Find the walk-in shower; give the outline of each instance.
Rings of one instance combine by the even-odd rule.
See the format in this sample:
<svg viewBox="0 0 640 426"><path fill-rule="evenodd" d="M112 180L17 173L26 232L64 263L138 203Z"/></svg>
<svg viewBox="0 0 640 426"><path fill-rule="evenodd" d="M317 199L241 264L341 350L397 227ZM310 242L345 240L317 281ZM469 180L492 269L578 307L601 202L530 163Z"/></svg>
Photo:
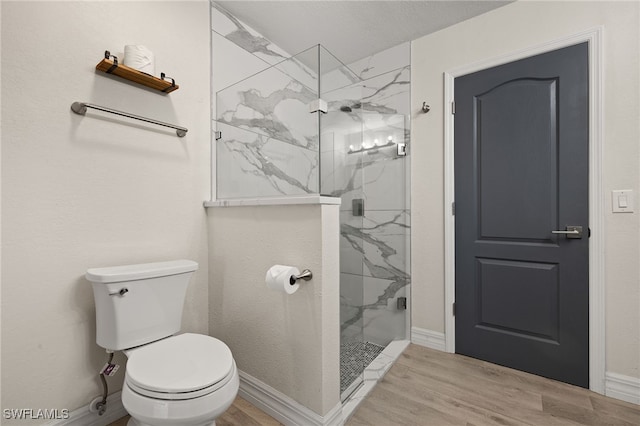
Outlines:
<svg viewBox="0 0 640 426"><path fill-rule="evenodd" d="M341 395L344 400L362 382L364 369L391 341L408 339L409 257L410 219L407 145L409 141L409 87L408 66L403 66L364 80L321 46L316 46L216 93L216 147L217 199L230 199L291 196L318 194L341 198L340 221L340 253Z"/></svg>

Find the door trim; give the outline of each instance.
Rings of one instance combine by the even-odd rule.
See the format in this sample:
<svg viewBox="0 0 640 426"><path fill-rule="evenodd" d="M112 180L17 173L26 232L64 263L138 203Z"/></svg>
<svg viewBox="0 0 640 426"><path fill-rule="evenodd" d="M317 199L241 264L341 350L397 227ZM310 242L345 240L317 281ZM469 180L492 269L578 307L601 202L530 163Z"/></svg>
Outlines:
<svg viewBox="0 0 640 426"><path fill-rule="evenodd" d="M455 300L455 217L452 213L452 204L455 200L454 181L454 116L452 112L452 104L454 100L454 78L511 62L588 41L589 61L589 223L592 232L589 241L589 389L603 395L605 391L606 350L605 329L605 274L604 251L604 200L602 166L604 133L603 90L603 54L602 49L603 27L601 26L521 50L449 70L444 72L444 170L445 174L444 205L445 250L444 255L445 269L444 273L445 285L445 348L447 352L455 353L455 319L452 308Z"/></svg>

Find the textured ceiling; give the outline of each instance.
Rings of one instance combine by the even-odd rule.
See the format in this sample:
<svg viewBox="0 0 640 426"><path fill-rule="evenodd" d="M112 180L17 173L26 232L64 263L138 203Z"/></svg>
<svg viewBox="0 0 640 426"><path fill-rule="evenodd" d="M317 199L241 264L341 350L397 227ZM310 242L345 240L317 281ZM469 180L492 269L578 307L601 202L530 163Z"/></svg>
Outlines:
<svg viewBox="0 0 640 426"><path fill-rule="evenodd" d="M321 44L344 63L349 63L407 41L413 40L509 3L510 1L471 0L411 1L371 1L361 0L339 1L272 1L268 0L256 1L232 0L230 1L215 1L221 6L290 54L293 55L317 44Z"/></svg>

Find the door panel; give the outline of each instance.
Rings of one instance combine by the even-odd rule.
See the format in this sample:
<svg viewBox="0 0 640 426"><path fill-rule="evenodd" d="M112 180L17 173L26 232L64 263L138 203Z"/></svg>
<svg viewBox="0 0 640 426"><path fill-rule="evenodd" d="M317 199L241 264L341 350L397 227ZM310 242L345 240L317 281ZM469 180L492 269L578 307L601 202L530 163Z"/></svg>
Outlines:
<svg viewBox="0 0 640 426"><path fill-rule="evenodd" d="M479 295L478 300L478 325L496 330L519 334L524 338L530 337L541 338L557 342L559 333L558 296L558 265L546 263L488 259L477 259L477 278ZM508 304L501 302L505 299L509 300Z"/></svg>
<svg viewBox="0 0 640 426"><path fill-rule="evenodd" d="M557 221L556 153L557 149L556 116L555 102L557 85L555 80L518 79L501 85L475 97L474 114L479 124L477 131L478 166L479 221L479 235L480 239L548 240L550 231ZM515 106L510 99L519 99ZM513 198L518 198L521 202L513 202Z"/></svg>
<svg viewBox="0 0 640 426"><path fill-rule="evenodd" d="M455 103L456 285L456 352L585 387L588 387L588 239L587 231L581 240L551 233L571 225L588 226L588 45L584 43L456 78L455 83Z"/></svg>

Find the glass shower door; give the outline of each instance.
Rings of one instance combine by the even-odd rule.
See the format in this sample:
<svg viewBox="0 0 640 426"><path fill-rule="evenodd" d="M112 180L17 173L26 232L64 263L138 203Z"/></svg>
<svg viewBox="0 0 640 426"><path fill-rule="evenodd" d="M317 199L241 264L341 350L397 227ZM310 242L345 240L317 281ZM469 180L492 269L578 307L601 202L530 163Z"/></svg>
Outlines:
<svg viewBox="0 0 640 426"><path fill-rule="evenodd" d="M403 114L393 114L368 111L363 114L363 137L364 145L362 170L366 203L362 231L364 241L364 283L363 298L364 340L373 346L385 347L394 340L404 340L408 338L408 308L410 276L409 262L410 238L409 174L408 139L409 133L408 118Z"/></svg>
<svg viewBox="0 0 640 426"><path fill-rule="evenodd" d="M361 103L362 89L359 85L360 79L347 67L321 46L319 53L320 73L320 98L327 103L327 112L320 117L320 150L321 190L322 194L341 198L340 217L340 375L340 389L342 400L346 399L362 382L365 362L362 351L364 340L363 298L364 294L363 278L363 251L364 241L362 235L364 197L363 193L362 156L352 152L354 147L362 144L363 125Z"/></svg>
<svg viewBox="0 0 640 426"><path fill-rule="evenodd" d="M219 133L216 137L216 186L218 199L230 199L306 195L319 193L319 113L311 113L310 106L319 98L317 64L318 48L314 47L266 69L218 92L216 96L216 129Z"/></svg>
<svg viewBox="0 0 640 426"><path fill-rule="evenodd" d="M363 380L364 369L393 341L408 339L408 328L410 217L408 188L409 162L404 154L408 136L407 118L401 114L382 114L368 112L349 96L345 96L323 119L321 140L332 143L333 156L325 160L333 162L332 188L331 195L341 198L340 221L341 236L340 257L341 278L340 289L341 333L341 394L344 401ZM351 95L358 96L355 88L349 88ZM328 188L327 179L323 179L324 188Z"/></svg>

